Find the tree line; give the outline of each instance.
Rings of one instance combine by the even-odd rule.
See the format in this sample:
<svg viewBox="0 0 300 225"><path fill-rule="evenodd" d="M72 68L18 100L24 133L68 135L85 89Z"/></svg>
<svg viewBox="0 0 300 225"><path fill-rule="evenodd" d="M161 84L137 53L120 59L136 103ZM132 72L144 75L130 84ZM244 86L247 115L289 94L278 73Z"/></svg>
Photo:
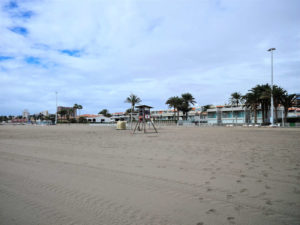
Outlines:
<svg viewBox="0 0 300 225"><path fill-rule="evenodd" d="M257 114L259 107L262 112L262 122L266 123L267 118L271 105L271 94L273 94L274 109L275 115L275 122L278 122L278 108L280 105L284 107L284 121L287 121L288 108L292 107L295 100L296 94L290 94L284 89L276 85L273 85L273 90L269 84L264 84L262 85L257 85L249 90L245 95L240 94L242 93L236 92L232 93L229 102L232 107L236 107L241 104L245 107L253 112L254 116L254 123L257 123ZM165 104L174 109L174 119L179 120L179 111L183 112L183 114L186 120L188 119L188 113L192 110L192 106L196 103L195 99L191 93L184 93L180 96L173 96L167 99ZM70 108L64 108L57 112L61 118L67 119L68 122L77 122L75 118L70 119L71 115L75 115L76 111L83 109L82 105L74 104L74 106ZM135 105L143 101L136 95L132 94L124 100L125 102L131 104L131 108L126 110L126 114L130 114L130 119L132 123L133 117L132 113L135 113ZM107 109L103 109L98 113L105 116L110 117L111 115ZM212 105L206 105L201 107L201 113L207 111ZM0 116L0 121L6 121L10 117ZM85 119L79 116L79 122L86 122ZM39 118L43 119L42 114ZM177 119L176 116L176 111L177 113Z"/></svg>
<svg viewBox="0 0 300 225"><path fill-rule="evenodd" d="M177 112L177 120L179 120L179 112L182 111L184 116L185 116L186 120L188 119L188 112L192 110L192 107L190 107L196 103L196 102L194 97L189 93L185 93L180 96L182 97L175 96L171 97L167 100L165 104L167 104L169 107L174 109L174 120L176 117L176 110Z"/></svg>
<svg viewBox="0 0 300 225"><path fill-rule="evenodd" d="M287 122L288 109L293 106L297 94L290 94L283 88L273 84L273 90L269 84L263 84L261 85L257 85L249 90L244 96L240 92L235 92L231 94L230 102L232 106L239 106L239 104L243 104L243 106L252 111L254 115L254 123L257 123L257 114L259 107L262 112L262 123L266 123L267 117L271 107L271 93L273 96L275 122L278 122L278 108L280 105L284 107L284 121Z"/></svg>
<svg viewBox="0 0 300 225"><path fill-rule="evenodd" d="M75 118L69 118L73 115L77 114L77 110L79 110L79 113L83 108L83 106L79 104L75 103L73 107L67 108L63 108L59 111L56 113L60 115L61 121L59 122L62 122L62 118L66 119L69 122L77 122ZM86 122L84 118L81 118L79 115L79 122Z"/></svg>
<svg viewBox="0 0 300 225"><path fill-rule="evenodd" d="M229 98L231 107L236 107L242 104L242 106L252 111L254 115L254 123L257 123L257 113L260 107L262 114L262 123L266 123L267 119L271 106L271 93L273 96L274 110L275 118L275 122L278 122L278 107L283 105L284 111L284 121L287 122L288 109L293 106L297 94L290 94L284 89L276 85L273 85L273 90L269 84L263 84L261 85L257 85L249 90L245 95L240 94L242 93L236 92L232 93L230 99ZM180 96L182 97L174 96L169 98L166 103L169 107L174 109L174 118L176 118L175 114L177 110L177 121L179 118L179 112L182 111L186 119L188 119L188 113L192 108L191 106L197 103L191 93L185 93ZM201 107L201 113L207 111L212 105L206 105Z"/></svg>

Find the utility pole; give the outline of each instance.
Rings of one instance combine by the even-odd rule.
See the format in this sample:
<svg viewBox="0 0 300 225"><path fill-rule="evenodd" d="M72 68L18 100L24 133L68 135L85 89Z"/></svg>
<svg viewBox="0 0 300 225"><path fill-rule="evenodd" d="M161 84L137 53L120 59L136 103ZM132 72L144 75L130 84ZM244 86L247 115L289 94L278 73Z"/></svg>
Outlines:
<svg viewBox="0 0 300 225"><path fill-rule="evenodd" d="M275 125L274 124L274 108L273 93L273 51L277 49L275 48L271 48L267 50L271 52L271 116L270 118L271 126Z"/></svg>
<svg viewBox="0 0 300 225"><path fill-rule="evenodd" d="M55 123L56 126L57 122L57 118L58 114L57 109L58 105L57 107L57 96L58 92L56 90L55 94L56 92L56 112Z"/></svg>

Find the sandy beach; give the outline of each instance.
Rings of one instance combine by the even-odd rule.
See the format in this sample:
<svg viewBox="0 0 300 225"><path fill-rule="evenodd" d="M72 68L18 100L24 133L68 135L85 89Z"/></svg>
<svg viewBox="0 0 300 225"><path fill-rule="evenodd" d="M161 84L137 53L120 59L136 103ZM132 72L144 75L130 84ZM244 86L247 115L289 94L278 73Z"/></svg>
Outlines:
<svg viewBox="0 0 300 225"><path fill-rule="evenodd" d="M129 130L118 131L111 127L102 127L83 125L63 125L61 126L0 126L0 224L7 225L17 224L24 225L58 225L62 224L95 225L125 224L148 225L154 224L171 225L203 225L234 224L265 225L300 224L300 129L223 127L189 127L165 127L159 129L159 134L131 134Z"/></svg>

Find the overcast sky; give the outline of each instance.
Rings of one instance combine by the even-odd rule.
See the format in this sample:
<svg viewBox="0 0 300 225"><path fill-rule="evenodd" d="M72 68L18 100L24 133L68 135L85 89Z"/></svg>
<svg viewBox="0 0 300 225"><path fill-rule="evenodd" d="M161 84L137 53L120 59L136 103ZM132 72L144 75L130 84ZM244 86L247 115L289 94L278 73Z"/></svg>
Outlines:
<svg viewBox="0 0 300 225"><path fill-rule="evenodd" d="M237 91L244 94L255 85L270 82L270 53L266 50L275 46L274 59L274 83L284 88L290 93L300 92L300 0L293 0L168 0L105 0L89 0L9 1L1 0L0 19L0 115L20 115L24 109L28 109L31 114L46 110L55 113L55 91L58 91L58 105L71 106L75 103L83 105L83 113L96 113L105 108L112 112L124 111L131 106L123 101L132 93L139 96L144 104L152 105L157 109L167 108L165 102L170 97L189 92L193 95L199 105L214 104L222 104L227 103L231 93Z"/></svg>

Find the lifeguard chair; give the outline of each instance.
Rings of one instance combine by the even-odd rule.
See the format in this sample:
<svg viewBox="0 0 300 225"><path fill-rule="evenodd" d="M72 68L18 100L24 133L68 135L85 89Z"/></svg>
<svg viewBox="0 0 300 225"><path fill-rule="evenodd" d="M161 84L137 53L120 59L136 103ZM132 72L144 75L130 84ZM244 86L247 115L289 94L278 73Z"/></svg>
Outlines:
<svg viewBox="0 0 300 225"><path fill-rule="evenodd" d="M137 110L138 108L138 112L139 118L138 116L138 121L134 129L133 133L135 133L137 129L140 131L144 131L145 134L146 132L146 126L147 122L150 122L152 125L156 133L158 133L156 128L154 124L151 119L150 110L153 107L145 105L139 105L141 106L136 106Z"/></svg>

